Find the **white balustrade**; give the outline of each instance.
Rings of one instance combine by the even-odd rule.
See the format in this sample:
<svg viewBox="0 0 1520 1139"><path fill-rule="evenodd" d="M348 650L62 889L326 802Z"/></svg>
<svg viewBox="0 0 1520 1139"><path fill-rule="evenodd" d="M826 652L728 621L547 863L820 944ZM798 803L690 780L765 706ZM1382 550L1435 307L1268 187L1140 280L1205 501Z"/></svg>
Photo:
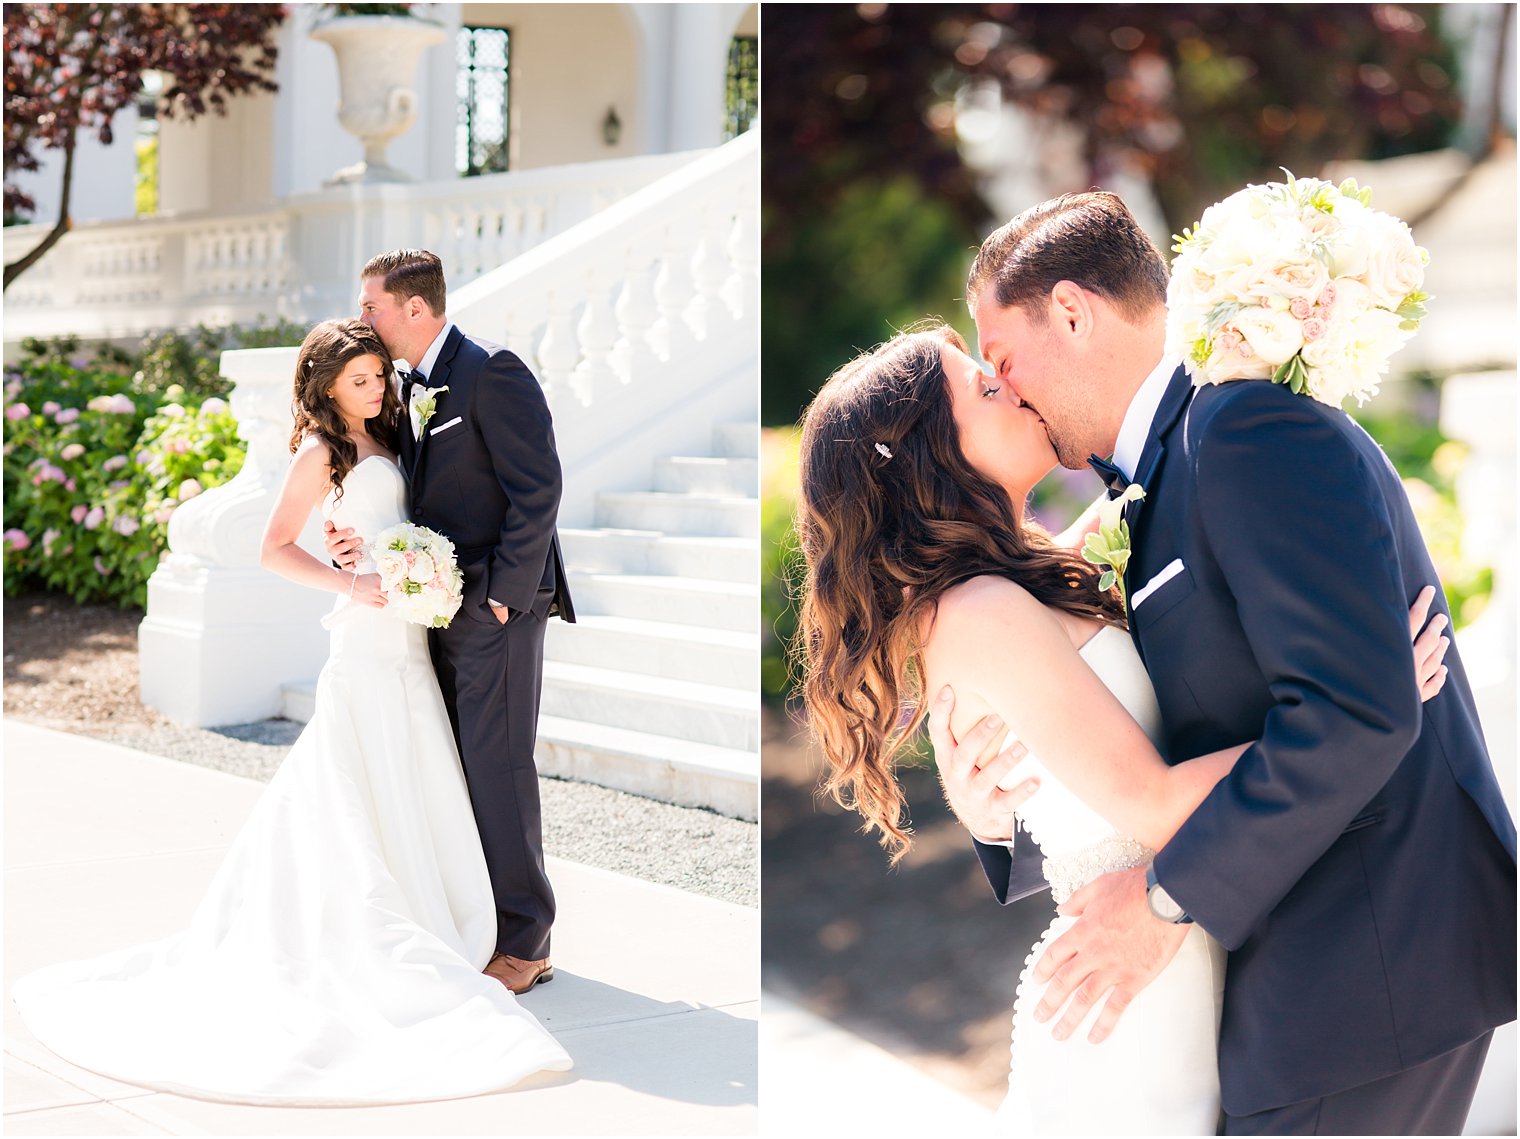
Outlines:
<svg viewBox="0 0 1520 1139"><path fill-rule="evenodd" d="M343 186L295 197L272 209L221 214L167 216L79 224L5 292L7 346L27 336L74 335L86 339L140 335L167 328L278 317L310 322L350 310L360 267L374 253L401 246L429 248L441 255L451 287L458 288L589 217L596 211L692 161L692 154L646 156L421 184ZM13 262L43 240L49 226L6 227L3 237L5 261Z"/></svg>

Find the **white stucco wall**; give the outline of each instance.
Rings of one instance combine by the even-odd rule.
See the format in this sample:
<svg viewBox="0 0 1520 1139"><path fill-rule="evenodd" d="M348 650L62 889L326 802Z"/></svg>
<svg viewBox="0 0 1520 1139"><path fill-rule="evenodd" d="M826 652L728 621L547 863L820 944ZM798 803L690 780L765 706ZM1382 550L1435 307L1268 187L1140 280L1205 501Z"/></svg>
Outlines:
<svg viewBox="0 0 1520 1139"><path fill-rule="evenodd" d="M110 147L102 146L95 131L85 131L76 147L71 202L71 215L75 221L123 219L135 216L136 159L134 146L138 115L134 106L120 112L113 120L114 141ZM33 222L52 224L58 220L62 188L64 157L60 150L36 150L41 166L36 172L17 172L13 181L34 199L37 209L29 216Z"/></svg>
<svg viewBox="0 0 1520 1139"><path fill-rule="evenodd" d="M261 94L229 100L226 116L209 114L191 122L160 118L159 211L164 213L255 208L274 204L275 134L276 95Z"/></svg>

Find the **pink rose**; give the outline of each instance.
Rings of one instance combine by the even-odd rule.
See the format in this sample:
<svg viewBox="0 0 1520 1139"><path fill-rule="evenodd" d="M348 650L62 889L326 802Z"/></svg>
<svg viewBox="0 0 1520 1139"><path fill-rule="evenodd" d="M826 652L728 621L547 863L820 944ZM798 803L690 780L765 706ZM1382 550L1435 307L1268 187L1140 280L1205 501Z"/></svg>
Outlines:
<svg viewBox="0 0 1520 1139"><path fill-rule="evenodd" d="M1303 323L1303 334L1306 342L1312 342L1321 338L1325 333L1327 325L1325 320L1317 316L1306 319Z"/></svg>
<svg viewBox="0 0 1520 1139"><path fill-rule="evenodd" d="M1290 303L1289 310L1294 317L1300 320L1304 320L1310 316L1313 306L1307 300L1302 297L1294 297Z"/></svg>

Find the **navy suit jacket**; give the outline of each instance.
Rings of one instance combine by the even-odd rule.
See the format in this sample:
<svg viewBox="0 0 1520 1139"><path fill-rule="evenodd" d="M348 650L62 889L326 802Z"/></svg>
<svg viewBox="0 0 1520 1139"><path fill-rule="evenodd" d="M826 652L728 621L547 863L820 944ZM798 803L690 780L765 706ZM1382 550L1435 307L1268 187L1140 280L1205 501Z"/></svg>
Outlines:
<svg viewBox="0 0 1520 1139"><path fill-rule="evenodd" d="M504 347L468 336L455 327L446 339L426 383L431 387L445 386L421 440L414 440L408 423L402 422L400 456L408 477L412 521L437 530L453 541L465 582L461 616L496 625L488 597L515 611L534 611L540 618L556 613L568 621L575 620L555 528L563 484L549 409L539 383L521 359Z"/></svg>
<svg viewBox="0 0 1520 1139"><path fill-rule="evenodd" d="M1131 631L1155 687L1163 719L1166 757L1175 762L1250 740L1257 741L1157 856L1155 872L1169 893L1230 951L1219 1050L1223 1106L1233 1116L1257 1112L1363 1085L1440 1055L1515 1017L1515 829L1497 786L1457 644L1447 653L1448 681L1439 696L1421 705L1409 645L1407 609L1423 585L1439 583L1397 473L1375 442L1346 414L1267 381L1233 382L1196 391L1179 368L1160 406L1135 473L1147 496L1129 507L1133 551L1125 582L1130 598L1178 558L1184 567L1130 613ZM1005 849L977 848L999 897L1018 893Z"/></svg>

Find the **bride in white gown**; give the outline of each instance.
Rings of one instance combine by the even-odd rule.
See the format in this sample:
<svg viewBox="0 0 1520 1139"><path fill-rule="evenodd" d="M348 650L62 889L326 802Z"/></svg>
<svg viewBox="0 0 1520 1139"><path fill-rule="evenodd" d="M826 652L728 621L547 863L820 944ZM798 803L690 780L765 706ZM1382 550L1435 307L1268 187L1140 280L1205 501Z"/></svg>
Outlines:
<svg viewBox="0 0 1520 1139"><path fill-rule="evenodd" d="M235 840L186 930L162 941L34 972L16 983L14 995L27 1028L52 1051L84 1068L134 1084L209 1099L262 1104L372 1104L453 1098L507 1088L536 1071L570 1069L568 1054L501 983L481 972L493 954L497 914L451 728L427 652L425 630L387 611L371 561L348 573L322 564L293 544L313 507L368 539L406 518L406 484L390 453L398 412L389 358L375 333L357 321L329 321L313 329L302 346L296 385L298 447L264 540L264 563L292 579L340 594L329 623L332 653L318 680L314 714Z"/></svg>
<svg viewBox="0 0 1520 1139"><path fill-rule="evenodd" d="M1097 589L1098 570L1022 521L1023 501L1057 462L1040 418L977 366L954 330L939 328L900 336L840 369L819 392L804 421L798 533L807 564L799 633L809 720L831 766L825 784L840 802L858 810L899 858L911 842L891 760L925 716L924 693L956 692L952 727L959 736L984 714L998 714L1030 750L1011 777L1040 783L1019 814L1045 853L1044 871L1057 904L1105 872L1145 866L1245 749L1245 744L1169 768L1154 748L1161 727L1154 692L1127 632L1120 597ZM1101 999L1073 1033L1035 1020L1037 994L1025 982L1046 945L1076 920L1058 916L1023 961L1014 1014L1010 1090L998 1115L998 1130L1011 1134L1216 1134L1220 1111L1216 1046L1226 955L1201 927L1157 925L1179 948L1159 976L1135 996L1107 1038L1088 1039L1101 1013ZM1427 698L1439 687L1437 637L1433 632L1415 646Z"/></svg>

